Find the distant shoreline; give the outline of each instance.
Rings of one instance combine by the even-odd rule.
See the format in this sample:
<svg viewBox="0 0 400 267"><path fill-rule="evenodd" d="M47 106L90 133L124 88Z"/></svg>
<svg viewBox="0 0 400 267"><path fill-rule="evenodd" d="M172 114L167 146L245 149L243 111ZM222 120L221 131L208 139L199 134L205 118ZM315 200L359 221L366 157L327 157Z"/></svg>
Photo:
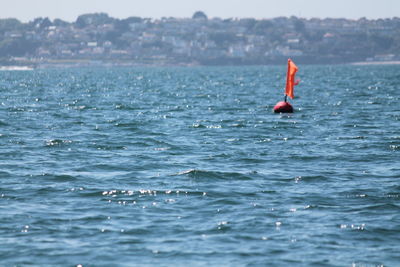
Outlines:
<svg viewBox="0 0 400 267"><path fill-rule="evenodd" d="M33 68L115 66L242 66L284 65L288 58L292 58L297 64L304 65L340 64L345 65L399 64L400 56L398 27L400 18L396 17L388 19L370 20L362 17L358 20L340 19L304 19L293 16L266 19L244 18L223 19L219 18L209 18L204 12L196 11L191 18L183 18L163 17L159 19L144 18L134 16L123 19L114 18L105 13L89 13L80 15L74 22L68 22L57 19L52 20L41 17L24 24L16 19L0 19L0 33L2 37L0 44L0 65L32 66Z"/></svg>

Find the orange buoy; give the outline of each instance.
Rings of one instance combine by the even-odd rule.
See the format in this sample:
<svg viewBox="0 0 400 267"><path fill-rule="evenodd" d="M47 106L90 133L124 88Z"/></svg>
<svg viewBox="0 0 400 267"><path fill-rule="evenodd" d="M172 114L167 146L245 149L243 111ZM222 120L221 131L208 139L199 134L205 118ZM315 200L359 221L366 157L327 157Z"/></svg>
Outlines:
<svg viewBox="0 0 400 267"><path fill-rule="evenodd" d="M295 76L298 69L297 67L291 59L288 59L288 64L286 82L285 92L285 96L284 101L278 102L273 109L275 113L293 113L293 108L291 104L287 102L287 96L288 96L293 99L294 97L294 86L295 86L299 84L299 80L295 81Z"/></svg>

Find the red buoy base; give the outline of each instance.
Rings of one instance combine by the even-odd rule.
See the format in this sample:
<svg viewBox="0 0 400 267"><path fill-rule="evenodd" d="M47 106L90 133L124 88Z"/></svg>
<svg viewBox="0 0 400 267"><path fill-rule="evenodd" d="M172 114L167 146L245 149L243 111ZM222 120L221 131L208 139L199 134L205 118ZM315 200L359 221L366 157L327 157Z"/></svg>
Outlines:
<svg viewBox="0 0 400 267"><path fill-rule="evenodd" d="M275 106L274 109L273 109L275 113L293 113L293 108L291 104L287 102L281 101L282 102L278 102Z"/></svg>

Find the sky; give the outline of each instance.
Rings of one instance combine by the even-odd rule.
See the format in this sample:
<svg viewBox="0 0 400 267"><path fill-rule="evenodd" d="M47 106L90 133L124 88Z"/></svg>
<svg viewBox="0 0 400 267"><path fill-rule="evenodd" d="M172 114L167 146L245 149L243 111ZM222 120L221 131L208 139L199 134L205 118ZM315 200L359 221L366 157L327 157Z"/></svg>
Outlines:
<svg viewBox="0 0 400 267"><path fill-rule="evenodd" d="M363 17L370 19L400 17L400 0L0 0L0 18L16 18L24 22L28 22L38 17L48 17L52 19L59 18L70 22L75 21L78 16L85 13L104 12L115 18L126 18L132 16L151 18L171 17L186 18L191 17L195 11L204 11L209 18L217 17L224 18L272 18L280 16L294 16L306 18L340 18L357 19Z"/></svg>

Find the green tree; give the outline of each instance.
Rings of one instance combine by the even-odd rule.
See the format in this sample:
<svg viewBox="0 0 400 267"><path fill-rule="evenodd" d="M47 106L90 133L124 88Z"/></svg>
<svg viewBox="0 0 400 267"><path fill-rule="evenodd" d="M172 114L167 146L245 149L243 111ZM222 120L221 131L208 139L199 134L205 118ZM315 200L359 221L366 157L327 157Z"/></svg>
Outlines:
<svg viewBox="0 0 400 267"><path fill-rule="evenodd" d="M54 26L63 27L65 27L69 25L70 23L67 22L60 19L55 19L53 22Z"/></svg>
<svg viewBox="0 0 400 267"><path fill-rule="evenodd" d="M202 11L198 11L193 14L192 19L202 19L206 20L208 19L207 15L203 12Z"/></svg>
<svg viewBox="0 0 400 267"><path fill-rule="evenodd" d="M94 13L92 14L88 14L80 15L77 19L75 23L78 28L82 28L86 27L90 25L98 25L112 23L116 20L108 16L108 14L104 13Z"/></svg>
<svg viewBox="0 0 400 267"><path fill-rule="evenodd" d="M26 40L21 38L22 39L8 39L0 41L0 56L6 57L11 56L23 56L27 55L35 53L34 52L37 48L39 44L37 42L29 41Z"/></svg>
<svg viewBox="0 0 400 267"><path fill-rule="evenodd" d="M20 30L22 27L23 29L23 24L18 20L14 18L10 18L8 19L0 19L0 31L3 35L6 31Z"/></svg>
<svg viewBox="0 0 400 267"><path fill-rule="evenodd" d="M254 26L254 31L259 34L265 34L269 29L273 27L273 23L271 21L267 20L260 20L259 22L258 20Z"/></svg>

